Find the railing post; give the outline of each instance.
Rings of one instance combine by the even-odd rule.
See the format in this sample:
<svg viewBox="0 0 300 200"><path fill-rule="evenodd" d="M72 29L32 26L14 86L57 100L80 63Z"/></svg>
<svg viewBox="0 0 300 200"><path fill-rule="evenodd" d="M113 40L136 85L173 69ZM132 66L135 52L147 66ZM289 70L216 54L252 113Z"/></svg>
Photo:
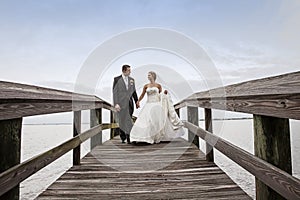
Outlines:
<svg viewBox="0 0 300 200"><path fill-rule="evenodd" d="M20 163L21 145L21 136L22 122L22 118L16 118L18 119L0 120L0 173L5 171L10 168ZM1 196L0 197L1 200L6 200L19 199L19 185L18 185L12 189Z"/></svg>
<svg viewBox="0 0 300 200"><path fill-rule="evenodd" d="M110 139L112 139L116 136L116 132L115 129L111 128L110 131ZM115 123L114 116L114 112L112 111L110 111L110 122L111 124Z"/></svg>
<svg viewBox="0 0 300 200"><path fill-rule="evenodd" d="M91 128L100 124L102 124L102 109L100 108L98 109L91 109L90 112L90 126ZM100 144L102 144L102 131L99 132L99 133L91 138L91 150L96 146Z"/></svg>
<svg viewBox="0 0 300 200"><path fill-rule="evenodd" d="M290 174L292 174L291 151L290 138L289 119L286 119L274 117L257 115L253 115L254 125L254 131L255 155L264 160L285 171ZM260 200L261 199L265 200L278 199L284 199L283 197L257 179L256 180L256 199Z"/></svg>
<svg viewBox="0 0 300 200"><path fill-rule="evenodd" d="M211 109L209 109L205 108L204 110L205 116L205 130L211 133L212 133L212 113ZM206 160L209 161L214 162L214 157L213 146L209 145L206 141Z"/></svg>
<svg viewBox="0 0 300 200"><path fill-rule="evenodd" d="M199 126L198 108L199 107L189 107L188 105L187 109L188 115L188 122L190 122L195 125L198 126ZM199 137L195 135L195 134L190 131L188 131L188 141L194 143L199 149Z"/></svg>
<svg viewBox="0 0 300 200"><path fill-rule="evenodd" d="M175 111L180 119L180 108L177 109L175 109Z"/></svg>
<svg viewBox="0 0 300 200"><path fill-rule="evenodd" d="M74 111L73 114L73 137L75 137L81 133L81 111ZM80 165L80 155L81 147L80 145L78 146L77 147L73 149L73 165Z"/></svg>

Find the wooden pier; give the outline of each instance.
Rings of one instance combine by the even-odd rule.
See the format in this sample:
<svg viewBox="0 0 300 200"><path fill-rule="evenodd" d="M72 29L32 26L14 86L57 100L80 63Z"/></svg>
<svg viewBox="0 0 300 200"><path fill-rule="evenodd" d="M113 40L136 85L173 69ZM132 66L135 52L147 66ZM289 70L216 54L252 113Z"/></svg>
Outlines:
<svg viewBox="0 0 300 200"><path fill-rule="evenodd" d="M196 146L181 139L176 140L169 143L163 143L151 145L144 144L130 145L121 143L119 138L105 142L103 145L97 147L81 160L81 165L74 166L63 175L36 199L133 199L235 199L239 200L246 199L252 199L237 185L218 167L212 162L206 161L204 154L200 152Z"/></svg>
<svg viewBox="0 0 300 200"><path fill-rule="evenodd" d="M187 108L187 121L184 121L184 126L188 131L188 141L180 139L171 142L152 145L133 145L121 144L115 133L118 124L114 123L114 107L109 103L96 96L75 93L28 85L0 81L0 200L6 200L19 199L19 184L32 175L55 160L73 150L73 167L37 198L40 199L172 199L249 199L250 197L244 192L223 172L214 163L214 154L215 149L255 176L256 182L256 199L270 200L279 199L300 199L300 180L292 175L292 154L291 149L289 119L300 120L300 71L292 73L231 85L193 94L174 106L178 114L180 108ZM20 163L22 119L28 116L56 113L61 112L73 112L74 116L73 125L73 137L61 144L39 155ZM254 128L254 155L236 146L229 141L214 135L212 109L246 113L253 114ZM90 110L90 130L81 132L81 110ZM80 145L89 138L91 142L91 152L81 160L80 155ZM198 109L203 107L205 115L205 127L201 128L198 123ZM110 113L110 123L102 123L102 109L107 109ZM102 144L102 133L103 129L110 129L110 140ZM206 154L202 153L198 148L200 139L206 143Z"/></svg>

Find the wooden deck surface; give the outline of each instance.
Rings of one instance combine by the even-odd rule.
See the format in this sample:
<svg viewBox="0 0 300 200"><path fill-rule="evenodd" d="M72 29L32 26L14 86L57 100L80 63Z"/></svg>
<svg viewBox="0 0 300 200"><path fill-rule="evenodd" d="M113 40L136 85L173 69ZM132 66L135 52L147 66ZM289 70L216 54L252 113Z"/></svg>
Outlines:
<svg viewBox="0 0 300 200"><path fill-rule="evenodd" d="M252 199L221 170L214 163L205 161L205 155L200 152L194 145L180 139L167 143L153 144L155 145L139 144L135 145L121 144L120 140L116 138L97 147L90 153L81 160L81 165L74 166L63 175L36 199L232 199Z"/></svg>

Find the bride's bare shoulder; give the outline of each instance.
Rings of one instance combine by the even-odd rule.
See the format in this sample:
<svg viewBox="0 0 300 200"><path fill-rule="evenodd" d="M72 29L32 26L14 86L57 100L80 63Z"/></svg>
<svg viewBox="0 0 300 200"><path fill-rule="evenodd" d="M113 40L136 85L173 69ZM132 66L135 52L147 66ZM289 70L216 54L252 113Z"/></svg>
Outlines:
<svg viewBox="0 0 300 200"><path fill-rule="evenodd" d="M149 84L145 84L143 88L145 91L147 89Z"/></svg>
<svg viewBox="0 0 300 200"><path fill-rule="evenodd" d="M162 88L160 84L158 83L156 83L156 85L158 88Z"/></svg>

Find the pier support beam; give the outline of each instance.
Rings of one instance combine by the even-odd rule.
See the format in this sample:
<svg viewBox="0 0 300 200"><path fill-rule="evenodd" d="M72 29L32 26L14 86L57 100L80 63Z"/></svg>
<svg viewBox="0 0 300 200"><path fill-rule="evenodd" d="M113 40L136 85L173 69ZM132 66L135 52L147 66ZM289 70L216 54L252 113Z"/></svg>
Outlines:
<svg viewBox="0 0 300 200"><path fill-rule="evenodd" d="M290 134L289 123L289 119L278 118L274 117L257 115L253 115L254 125L254 141L255 155L264 160L285 171L290 174L292 174L291 151ZM275 199L278 200L284 198L267 186L257 179L256 180L256 199L261 200L271 200Z"/></svg>
<svg viewBox="0 0 300 200"><path fill-rule="evenodd" d="M209 109L205 108L204 110L205 118L205 130L211 133L212 133L212 113L211 109ZM209 161L214 162L214 156L213 147L206 142L206 160Z"/></svg>
<svg viewBox="0 0 300 200"><path fill-rule="evenodd" d="M20 163L21 145L21 136L22 122L22 118L18 118L16 119L4 120L0 120L0 173L1 173L14 166ZM19 198L19 185L18 185L12 189L1 196L0 195L0 200L18 200Z"/></svg>
<svg viewBox="0 0 300 200"><path fill-rule="evenodd" d="M198 107L189 107L188 105L187 109L188 117L188 122L190 122L195 125L198 126L199 126L199 120L198 111ZM199 149L199 137L195 135L195 134L190 131L188 131L188 141L194 143Z"/></svg>
<svg viewBox="0 0 300 200"><path fill-rule="evenodd" d="M117 134L117 133L116 129L112 128L110 130L110 139L113 139ZM110 122L111 124L115 123L114 116L114 112L112 111L110 111Z"/></svg>
<svg viewBox="0 0 300 200"><path fill-rule="evenodd" d="M73 137L75 137L81 133L81 111L75 111L73 115L74 115L73 118ZM80 144L78 147L74 148L73 153L73 165L80 165L80 154L81 150L80 149Z"/></svg>
<svg viewBox="0 0 300 200"><path fill-rule="evenodd" d="M102 109L100 108L98 109L94 109L90 110L90 126L91 128L100 124L102 124ZM91 138L91 150L96 146L100 144L102 144L102 131L99 132L99 133Z"/></svg>

